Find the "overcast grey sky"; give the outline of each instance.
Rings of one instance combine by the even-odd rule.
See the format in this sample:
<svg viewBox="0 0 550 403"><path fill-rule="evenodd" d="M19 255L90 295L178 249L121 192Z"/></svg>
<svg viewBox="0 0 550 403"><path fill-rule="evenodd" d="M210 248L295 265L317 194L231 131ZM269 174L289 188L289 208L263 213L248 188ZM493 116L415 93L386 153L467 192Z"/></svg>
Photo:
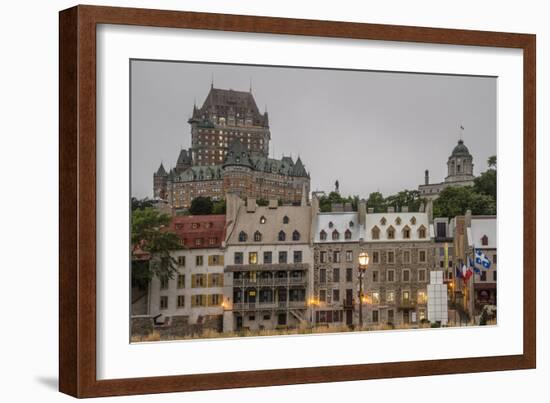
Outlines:
<svg viewBox="0 0 550 403"><path fill-rule="evenodd" d="M446 161L459 138L460 125L464 126L463 138L474 158L474 171L476 175L486 169L487 158L496 153L496 78L357 71L254 66L220 65L197 63L154 61L131 61L132 195L138 197L152 196L153 173L162 161L166 169L174 166L181 147L188 148L191 143L190 125L186 122L192 112L194 100L200 107L208 93L212 77L217 88L247 91L251 83L254 97L261 112L267 106L271 129L270 157L279 158L283 155L300 156L311 176L311 190L332 191L338 178L342 195L356 194L366 198L372 191L380 191L386 196L404 189L416 189L424 180L424 169L430 169L430 182L441 182L446 175Z"/></svg>

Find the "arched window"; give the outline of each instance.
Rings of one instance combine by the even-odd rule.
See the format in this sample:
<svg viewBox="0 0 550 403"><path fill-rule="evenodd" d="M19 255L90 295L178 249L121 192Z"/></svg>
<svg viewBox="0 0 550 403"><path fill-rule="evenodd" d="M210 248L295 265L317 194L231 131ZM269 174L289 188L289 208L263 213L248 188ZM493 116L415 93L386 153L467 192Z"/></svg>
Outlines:
<svg viewBox="0 0 550 403"><path fill-rule="evenodd" d="M345 232L345 239L347 240L351 239L352 235L352 233L348 228Z"/></svg>
<svg viewBox="0 0 550 403"><path fill-rule="evenodd" d="M261 216L260 220L260 224L264 224L266 223L266 219L265 216Z"/></svg>
<svg viewBox="0 0 550 403"><path fill-rule="evenodd" d="M330 221L328 225L330 227L328 228L333 228L334 225L332 221Z"/></svg>
<svg viewBox="0 0 550 403"><path fill-rule="evenodd" d="M426 238L426 229L423 225L419 228L418 233L418 235L420 239L422 239Z"/></svg>
<svg viewBox="0 0 550 403"><path fill-rule="evenodd" d="M488 244L488 239L487 235L483 235L483 238L482 236L481 241L483 246L487 246Z"/></svg>
<svg viewBox="0 0 550 403"><path fill-rule="evenodd" d="M288 224L289 222L289 217L285 215L283 218L283 224Z"/></svg>
<svg viewBox="0 0 550 403"><path fill-rule="evenodd" d="M372 239L379 239L380 237L380 231L378 227L376 226L374 227L373 227L371 231Z"/></svg>
<svg viewBox="0 0 550 403"><path fill-rule="evenodd" d="M399 217L398 216L395 220L395 224L397 225L401 225L401 218Z"/></svg>
<svg viewBox="0 0 550 403"><path fill-rule="evenodd" d="M395 239L395 231L393 227L391 225L387 230L387 238L390 239Z"/></svg>
<svg viewBox="0 0 550 403"><path fill-rule="evenodd" d="M296 230L295 230L292 235L292 240L295 241L299 241L300 239L300 233Z"/></svg>
<svg viewBox="0 0 550 403"><path fill-rule="evenodd" d="M354 222L352 221L349 222L349 227L353 227L354 226Z"/></svg>
<svg viewBox="0 0 550 403"><path fill-rule="evenodd" d="M410 239L411 235L411 232L409 227L407 226L405 226L402 231L403 238L406 239Z"/></svg>
<svg viewBox="0 0 550 403"><path fill-rule="evenodd" d="M286 239L286 234L285 232L281 230L278 235L278 240L281 241L285 241Z"/></svg>
<svg viewBox="0 0 550 403"><path fill-rule="evenodd" d="M384 217L382 217L381 221L380 219L380 223L382 226L386 225L386 218Z"/></svg>
<svg viewBox="0 0 550 403"><path fill-rule="evenodd" d="M247 234L243 231L242 230L239 234L239 242L246 242L247 240Z"/></svg>
<svg viewBox="0 0 550 403"><path fill-rule="evenodd" d="M339 232L336 230L335 229L332 233L332 240L338 240L339 238Z"/></svg>
<svg viewBox="0 0 550 403"><path fill-rule="evenodd" d="M320 233L320 240L324 241L325 240L327 239L327 234L323 229Z"/></svg>
<svg viewBox="0 0 550 403"><path fill-rule="evenodd" d="M258 231L257 230L254 234L254 241L256 242L260 242L262 239L262 234Z"/></svg>
<svg viewBox="0 0 550 403"><path fill-rule="evenodd" d="M413 216L410 220L411 225L416 225L416 218Z"/></svg>

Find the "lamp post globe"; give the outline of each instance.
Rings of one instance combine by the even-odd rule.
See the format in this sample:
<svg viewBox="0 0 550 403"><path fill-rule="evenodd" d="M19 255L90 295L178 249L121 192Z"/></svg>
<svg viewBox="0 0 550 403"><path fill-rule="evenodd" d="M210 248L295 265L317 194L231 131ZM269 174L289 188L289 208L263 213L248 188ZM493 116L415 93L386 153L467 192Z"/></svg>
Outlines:
<svg viewBox="0 0 550 403"><path fill-rule="evenodd" d="M363 311L362 307L363 303L363 275L368 266L370 257L366 251L361 251L358 256L359 272L359 284L360 288L359 293L359 326L361 330L363 326Z"/></svg>

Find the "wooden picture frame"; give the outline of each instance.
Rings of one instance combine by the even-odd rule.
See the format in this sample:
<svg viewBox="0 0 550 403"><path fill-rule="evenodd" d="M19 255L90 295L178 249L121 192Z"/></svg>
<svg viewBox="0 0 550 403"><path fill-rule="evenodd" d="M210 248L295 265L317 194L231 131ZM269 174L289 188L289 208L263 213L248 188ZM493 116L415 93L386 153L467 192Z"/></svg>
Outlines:
<svg viewBox="0 0 550 403"><path fill-rule="evenodd" d="M534 35L385 25L186 12L87 6L77 6L60 12L59 96L60 120L60 176L59 180L60 194L59 357L59 390L75 397L88 397L295 384L506 370L536 368L536 208L535 92L536 40ZM96 28L97 24L117 24L141 26L298 35L339 38L512 48L523 49L523 145L524 256L523 261L523 354L516 355L320 367L124 379L97 380L96 375L96 91Z"/></svg>

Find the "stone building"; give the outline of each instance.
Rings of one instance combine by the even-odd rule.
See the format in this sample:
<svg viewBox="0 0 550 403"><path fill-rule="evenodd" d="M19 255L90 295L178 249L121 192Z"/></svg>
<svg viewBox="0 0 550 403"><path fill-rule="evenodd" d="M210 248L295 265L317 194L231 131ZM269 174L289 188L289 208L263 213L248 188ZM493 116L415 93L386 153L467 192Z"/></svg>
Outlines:
<svg viewBox="0 0 550 403"><path fill-rule="evenodd" d="M244 198L249 197L260 199L278 199L285 203L299 203L304 194L308 197L310 189L310 176L299 156L295 162L290 156L279 159L269 158L269 142L271 138L267 111L261 115L251 92L245 92L212 88L201 108L195 106L190 119L192 146L189 150L181 149L176 166L167 172L162 163L153 176L154 197L166 199L173 208L188 208L195 197L203 196L218 200L223 198L226 193L234 193Z"/></svg>
<svg viewBox="0 0 550 403"><path fill-rule="evenodd" d="M365 219L365 230L364 247L370 255L370 263L365 275L364 288L365 286L364 323L368 325L391 323L395 325L417 323L427 318L427 288L430 278L430 272L437 269L435 265L434 233L429 212L408 212L405 208L400 212L396 212L391 208L385 213L375 213L369 209Z"/></svg>
<svg viewBox="0 0 550 403"><path fill-rule="evenodd" d="M253 330L284 328L293 328L309 324L307 302L311 295L312 277L310 238L310 229L312 218L312 208L307 205L293 206L289 205L279 206L276 200L271 200L268 206L258 206L254 198L249 198L246 203L236 195L227 194L227 224L224 293L224 318L223 325L224 333L246 329Z"/></svg>
<svg viewBox="0 0 550 403"><path fill-rule="evenodd" d="M318 326L346 325L350 326L357 323L358 283L358 256L365 233L365 215L366 205L364 201L360 202L358 212L347 211L324 213L318 212L318 204L315 197L312 201L312 207L316 213L313 224L314 269L312 309L312 324Z"/></svg>
<svg viewBox="0 0 550 403"><path fill-rule="evenodd" d="M479 315L485 306L497 306L497 221L496 216L474 216L468 210L465 215L456 217L455 242L455 252L459 265L466 263L468 258L475 262L475 249L479 249L489 260L491 267L485 268L479 264L475 265L474 275L465 283L460 279L456 279L454 284L456 300L460 302L466 311L474 318Z"/></svg>
<svg viewBox="0 0 550 403"><path fill-rule="evenodd" d="M172 256L177 262L177 271L172 278L162 278L154 277L151 281L149 289L149 317L154 318L154 323L161 333L181 337L199 333L207 329L218 332L222 330L224 265L224 251L222 247L225 234L225 215L207 215L203 216L183 216L173 217L170 229L176 233L182 242L182 249L172 252Z"/></svg>
<svg viewBox="0 0 550 403"><path fill-rule="evenodd" d="M475 177L473 173L473 158L468 149L462 140L459 140L448 159L447 164L447 171L448 173L443 182L437 183L430 183L429 172L427 169L425 172L425 184L419 185L418 189L421 197L432 200L436 199L441 191L447 187L452 186L473 186Z"/></svg>

